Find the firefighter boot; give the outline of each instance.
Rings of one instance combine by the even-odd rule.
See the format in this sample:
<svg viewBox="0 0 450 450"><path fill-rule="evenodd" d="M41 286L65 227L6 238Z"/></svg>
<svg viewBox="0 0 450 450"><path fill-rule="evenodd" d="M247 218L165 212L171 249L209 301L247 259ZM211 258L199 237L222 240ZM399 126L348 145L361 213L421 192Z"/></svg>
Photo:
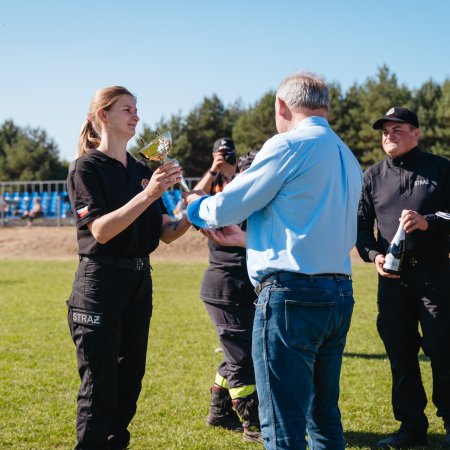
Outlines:
<svg viewBox="0 0 450 450"><path fill-rule="evenodd" d="M243 428L240 421L232 407L231 398L227 389L214 384L211 390L210 410L207 419L207 425L220 427L237 432L242 432Z"/></svg>
<svg viewBox="0 0 450 450"><path fill-rule="evenodd" d="M237 398L232 400L233 407L241 420L244 430L244 440L250 442L254 442L263 444L263 440L261 435L259 418L258 413L258 402L257 393L255 392L245 397Z"/></svg>

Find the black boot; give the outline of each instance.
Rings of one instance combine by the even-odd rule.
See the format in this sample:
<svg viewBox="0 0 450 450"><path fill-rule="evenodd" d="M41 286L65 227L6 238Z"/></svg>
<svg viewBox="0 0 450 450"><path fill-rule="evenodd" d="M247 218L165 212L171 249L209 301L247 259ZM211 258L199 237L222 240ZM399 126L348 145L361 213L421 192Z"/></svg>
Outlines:
<svg viewBox="0 0 450 450"><path fill-rule="evenodd" d="M217 385L214 385L211 389L210 411L207 420L207 425L220 427L237 432L244 431L240 421L232 407L231 398L228 390Z"/></svg>
<svg viewBox="0 0 450 450"><path fill-rule="evenodd" d="M112 432L112 434L108 436L109 449L112 450L125 450L129 448L130 438L130 434L129 432L126 428L125 430L120 432L116 431Z"/></svg>
<svg viewBox="0 0 450 450"><path fill-rule="evenodd" d="M376 449L408 449L420 445L427 445L427 440L426 433L417 434L413 434L409 432L401 429L389 436L379 441L376 445Z"/></svg>
<svg viewBox="0 0 450 450"><path fill-rule="evenodd" d="M257 393L255 392L248 396L232 399L233 407L241 420L244 428L244 441L255 442L263 444L263 440L261 435L259 418L258 413L258 402Z"/></svg>

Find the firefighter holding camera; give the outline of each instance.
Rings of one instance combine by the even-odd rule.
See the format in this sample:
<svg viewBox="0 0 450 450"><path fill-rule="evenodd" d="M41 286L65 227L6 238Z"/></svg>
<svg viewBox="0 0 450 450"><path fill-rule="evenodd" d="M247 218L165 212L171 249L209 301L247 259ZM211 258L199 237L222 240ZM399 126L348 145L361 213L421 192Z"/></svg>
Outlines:
<svg viewBox="0 0 450 450"><path fill-rule="evenodd" d="M209 252L209 265L204 274L200 291L200 295L218 335L223 353L223 358L217 370L211 392L210 409L207 421L208 425L221 427L235 431L243 431L245 441L262 443L258 413L258 399L255 386L255 378L251 351L252 329L254 316L256 295L249 279L246 264L246 250L241 247L225 247L208 240ZM200 189L211 195L219 193L236 175L249 167L254 158L255 152L251 152L237 161L235 146L231 138L223 137L214 143L212 156L213 160L211 167L194 189ZM240 226L245 228L245 222Z"/></svg>

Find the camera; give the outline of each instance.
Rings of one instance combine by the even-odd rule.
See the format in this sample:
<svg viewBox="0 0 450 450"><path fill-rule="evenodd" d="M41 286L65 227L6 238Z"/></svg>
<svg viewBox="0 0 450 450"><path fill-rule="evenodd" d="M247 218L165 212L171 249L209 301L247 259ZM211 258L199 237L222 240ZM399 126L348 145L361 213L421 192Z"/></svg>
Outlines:
<svg viewBox="0 0 450 450"><path fill-rule="evenodd" d="M235 151L230 149L228 149L221 152L225 160L225 162L231 165L235 165L237 160Z"/></svg>

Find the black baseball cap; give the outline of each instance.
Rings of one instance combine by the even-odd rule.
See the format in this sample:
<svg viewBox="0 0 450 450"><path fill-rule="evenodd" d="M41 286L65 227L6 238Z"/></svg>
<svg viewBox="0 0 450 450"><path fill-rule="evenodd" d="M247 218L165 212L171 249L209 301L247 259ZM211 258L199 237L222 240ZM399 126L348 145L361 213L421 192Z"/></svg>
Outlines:
<svg viewBox="0 0 450 450"><path fill-rule="evenodd" d="M406 123L411 125L419 129L419 121L416 113L406 108L402 107L393 107L381 118L376 121L373 125L373 129L382 129L384 122L389 121L393 122Z"/></svg>
<svg viewBox="0 0 450 450"><path fill-rule="evenodd" d="M235 151L235 147L234 143L231 138L227 137L225 137L219 139L215 141L213 148L213 152L224 151L226 152Z"/></svg>

